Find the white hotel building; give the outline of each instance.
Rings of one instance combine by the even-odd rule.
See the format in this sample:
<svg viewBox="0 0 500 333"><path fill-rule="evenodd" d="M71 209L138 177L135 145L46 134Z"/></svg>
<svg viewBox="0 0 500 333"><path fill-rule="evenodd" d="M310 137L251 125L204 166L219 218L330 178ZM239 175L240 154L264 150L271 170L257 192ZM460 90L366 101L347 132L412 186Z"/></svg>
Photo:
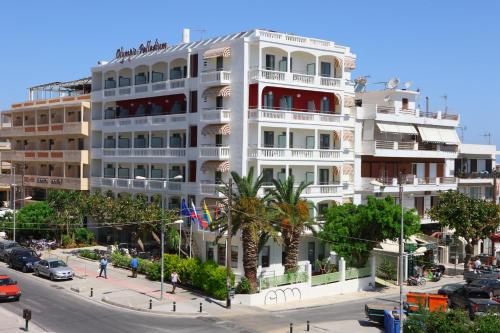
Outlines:
<svg viewBox="0 0 500 333"><path fill-rule="evenodd" d="M355 66L355 57L348 47L337 45L333 42L262 30L252 30L190 43L185 31L183 43L153 51L116 58L92 68L91 173L91 190L148 195L161 194L169 206L178 208L182 197L191 200L199 207L204 200L210 206L222 197L217 190L218 184L229 180L229 170L245 175L251 166L258 173L263 173L268 183L273 178L285 178L293 173L297 182L305 180L313 183L304 194L320 211L335 202L360 202L360 195L355 194L355 165L354 142L360 142L354 115L354 85L350 75ZM225 250L223 240L220 245L211 243L215 235L195 233L197 251L203 259L211 258L223 263ZM304 236L298 260L314 260L328 255L328 251L315 238ZM281 266L282 251L280 245L268 244L261 253L260 266L278 271ZM233 239L233 264L236 272L243 272L242 249L238 236ZM181 174L182 180L171 179Z"/></svg>

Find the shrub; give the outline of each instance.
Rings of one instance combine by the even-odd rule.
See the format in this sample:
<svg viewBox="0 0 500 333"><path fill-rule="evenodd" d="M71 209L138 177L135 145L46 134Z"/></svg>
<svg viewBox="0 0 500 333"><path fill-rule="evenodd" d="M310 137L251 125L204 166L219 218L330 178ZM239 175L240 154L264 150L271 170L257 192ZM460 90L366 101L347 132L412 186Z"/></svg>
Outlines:
<svg viewBox="0 0 500 333"><path fill-rule="evenodd" d="M92 243L94 239L94 235L92 232L85 228L79 228L74 231L75 239L76 243L81 244L92 244Z"/></svg>
<svg viewBox="0 0 500 333"><path fill-rule="evenodd" d="M96 253L87 249L83 249L79 251L79 256L90 259L94 260L98 260L100 259L99 254Z"/></svg>
<svg viewBox="0 0 500 333"><path fill-rule="evenodd" d="M386 258L378 267L378 276L385 280L396 280L397 269L395 264L390 260Z"/></svg>
<svg viewBox="0 0 500 333"><path fill-rule="evenodd" d="M63 235L62 238L62 242L61 240L62 246L63 247L70 247L73 243L73 241L70 235Z"/></svg>
<svg viewBox="0 0 500 333"><path fill-rule="evenodd" d="M251 287L249 282L247 278L246 277L242 277L240 281L237 285L235 289L235 293L240 294L250 294L251 290Z"/></svg>
<svg viewBox="0 0 500 333"><path fill-rule="evenodd" d="M111 261L113 265L113 266L123 268L130 268L130 265L131 257L126 256L121 254L117 251L111 254Z"/></svg>

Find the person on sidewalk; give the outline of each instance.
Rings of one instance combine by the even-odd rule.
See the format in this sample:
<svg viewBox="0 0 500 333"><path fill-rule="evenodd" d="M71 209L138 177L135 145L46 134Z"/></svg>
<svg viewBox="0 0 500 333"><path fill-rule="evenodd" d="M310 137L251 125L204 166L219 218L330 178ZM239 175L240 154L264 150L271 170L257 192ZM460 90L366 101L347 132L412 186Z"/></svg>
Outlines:
<svg viewBox="0 0 500 333"><path fill-rule="evenodd" d="M171 293L174 294L175 294L175 290L178 282L181 282L176 271L173 271L171 274L171 280L172 286L173 288Z"/></svg>
<svg viewBox="0 0 500 333"><path fill-rule="evenodd" d="M137 278L138 264L138 260L136 256L134 255L131 261L130 266L131 264L132 274L132 278Z"/></svg>
<svg viewBox="0 0 500 333"><path fill-rule="evenodd" d="M104 272L104 278L107 279L107 263L108 265L107 257L105 256L103 256L100 261L100 271L99 276L98 276L95 278L102 277L102 273Z"/></svg>

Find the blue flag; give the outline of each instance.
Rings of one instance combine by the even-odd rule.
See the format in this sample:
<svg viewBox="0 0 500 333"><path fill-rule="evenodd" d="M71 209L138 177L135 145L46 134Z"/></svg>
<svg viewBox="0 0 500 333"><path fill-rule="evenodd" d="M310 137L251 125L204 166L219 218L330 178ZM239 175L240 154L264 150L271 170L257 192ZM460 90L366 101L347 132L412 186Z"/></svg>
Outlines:
<svg viewBox="0 0 500 333"><path fill-rule="evenodd" d="M192 213L190 209L188 207L186 203L186 200L183 198L181 202L181 216L183 216L192 217Z"/></svg>

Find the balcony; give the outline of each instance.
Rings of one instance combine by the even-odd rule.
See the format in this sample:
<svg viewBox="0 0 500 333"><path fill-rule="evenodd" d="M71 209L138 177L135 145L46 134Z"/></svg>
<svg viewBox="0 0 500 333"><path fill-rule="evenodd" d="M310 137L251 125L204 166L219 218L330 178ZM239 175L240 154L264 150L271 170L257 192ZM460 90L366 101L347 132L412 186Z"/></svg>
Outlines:
<svg viewBox="0 0 500 333"><path fill-rule="evenodd" d="M458 126L460 118L459 115L445 113L441 111L435 112L425 112L418 109L409 109L397 108L390 106L385 106L374 104L363 104L363 107L358 107L357 110L358 117L361 119L373 119L381 121L410 123L415 124L435 125L455 127Z"/></svg>
<svg viewBox="0 0 500 333"><path fill-rule="evenodd" d="M166 128L177 128L186 126L182 122L187 122L187 115L184 113L176 113L172 114L140 117L118 118L114 119L94 120L92 122L92 129L115 130L131 131L138 130L144 130L144 126L149 126L156 127L161 126L162 130Z"/></svg>
<svg viewBox="0 0 500 333"><path fill-rule="evenodd" d="M231 72L229 71L208 71L210 72L205 72L201 73L201 81L203 84L212 85L225 85L230 84L231 80Z"/></svg>
<svg viewBox="0 0 500 333"><path fill-rule="evenodd" d="M486 172L471 172L467 173L463 172L455 172L455 176L457 177L459 185L460 184L488 184L493 185L494 183L494 179L495 175L493 172L489 172L485 171Z"/></svg>
<svg viewBox="0 0 500 333"><path fill-rule="evenodd" d="M200 194L209 196L221 198L225 196L221 193L222 188L223 190L223 185L218 184L202 183L201 182L199 192L200 190Z"/></svg>
<svg viewBox="0 0 500 333"><path fill-rule="evenodd" d="M325 77L314 75L281 71L260 69L254 69L249 71L249 77L251 81L264 81L274 83L297 85L327 89L331 89L342 90L344 86L342 78Z"/></svg>
<svg viewBox="0 0 500 333"><path fill-rule="evenodd" d="M322 113L318 113L305 110L292 110L292 111L276 109L249 109L248 116L250 121L258 122L260 121L281 123L289 123L319 125L338 125L350 119L350 117L338 114Z"/></svg>
<svg viewBox="0 0 500 333"><path fill-rule="evenodd" d="M327 196L340 196L347 193L353 193L353 187L351 184L347 183L342 184L338 183L329 184L321 185L314 184L307 187L302 193L302 197L319 197L321 198ZM263 190L261 194L264 194L264 191L274 188L274 186L263 186ZM299 183L294 186L298 187Z"/></svg>
<svg viewBox="0 0 500 333"><path fill-rule="evenodd" d="M174 79L167 81L162 81L140 84L134 86L118 87L118 88L111 86L102 90L97 90L92 92L92 98L97 100L104 99L118 99L122 96L126 96L138 94L155 93L166 93L170 91L176 91L180 89L184 89L186 86L186 78L181 78L179 79Z"/></svg>
<svg viewBox="0 0 500 333"><path fill-rule="evenodd" d="M208 109L204 109L201 113L201 121L207 123L226 123L230 122L231 116L231 111L227 109L223 109L207 108Z"/></svg>
<svg viewBox="0 0 500 333"><path fill-rule="evenodd" d="M456 158L458 154L458 146L410 141L400 141L378 140L373 141L365 141L363 144L364 153L373 154L374 156L397 157L413 157L436 158Z"/></svg>
<svg viewBox="0 0 500 333"><path fill-rule="evenodd" d="M24 179L20 176L16 175L16 183L20 185L22 181L25 187L26 186L42 188L61 189L76 190L85 191L89 190L89 182L88 178L57 177L46 176L38 175L25 175ZM9 184L13 183L13 175L5 174L0 176L0 183Z"/></svg>
<svg viewBox="0 0 500 333"><path fill-rule="evenodd" d="M220 159L228 159L230 156L230 148L228 147L205 146L199 148L199 158Z"/></svg>
<svg viewBox="0 0 500 333"><path fill-rule="evenodd" d="M88 136L89 130L89 122L77 122L73 123L56 124L36 126L12 127L1 127L1 137L23 137L37 135L59 135L63 134L72 135L81 135Z"/></svg>
<svg viewBox="0 0 500 333"><path fill-rule="evenodd" d="M342 161L346 159L351 159L354 157L351 151L347 150L342 151L342 150L317 149L285 148L268 148L248 147L248 158L268 160L278 160L301 161L333 161L335 160Z"/></svg>
<svg viewBox="0 0 500 333"><path fill-rule="evenodd" d="M456 190L457 186L457 178L453 177L416 177L412 175L407 175L404 180L403 188L404 192L438 191ZM395 193L399 192L399 188L398 179L394 177L373 178L367 177L362 177L362 185L363 189L376 192L391 193ZM383 186L373 185L373 181L379 182L383 184Z"/></svg>
<svg viewBox="0 0 500 333"><path fill-rule="evenodd" d="M134 190L155 192L159 193L163 193L167 192L172 193L185 192L190 184L185 183L181 182L175 182L163 180L134 179L116 178L94 177L91 180L92 187L108 187L118 189L125 189Z"/></svg>
<svg viewBox="0 0 500 333"><path fill-rule="evenodd" d="M19 161L31 161L36 162L40 161L57 162L65 162L78 163L89 164L89 154L88 150L27 150L21 151L18 150L14 151L10 151L2 152L2 160Z"/></svg>
<svg viewBox="0 0 500 333"><path fill-rule="evenodd" d="M103 158L110 157L128 158L139 157L149 157L166 158L164 157L173 158L181 158L186 156L186 148L103 148L101 155Z"/></svg>

